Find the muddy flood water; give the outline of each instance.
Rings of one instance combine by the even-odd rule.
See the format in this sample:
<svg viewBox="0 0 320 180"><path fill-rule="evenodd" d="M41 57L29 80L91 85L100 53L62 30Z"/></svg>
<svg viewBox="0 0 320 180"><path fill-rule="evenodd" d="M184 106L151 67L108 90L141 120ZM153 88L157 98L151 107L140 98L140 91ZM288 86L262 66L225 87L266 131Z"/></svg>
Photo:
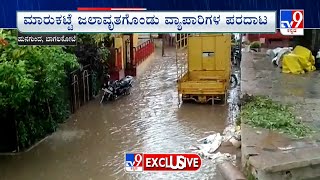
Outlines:
<svg viewBox="0 0 320 180"><path fill-rule="evenodd" d="M233 123L238 109L237 105L238 89L230 90L229 105L215 105L183 104L179 109L176 82L176 72L175 55L173 51L167 52L168 56L163 58L156 54L162 54L157 50L155 57L142 75L135 80L131 95L124 97L113 102L102 105L99 104L99 99L90 102L79 110L64 124L60 127L58 131L30 151L17 156L0 156L0 180L118 180L133 179L137 180L160 179L166 180L173 179L207 179L218 180L222 179L216 169L216 165L209 160L204 160L200 171L193 173L125 173L124 168L124 152L174 153L190 153L189 147L199 139L210 135L213 131L221 133L227 125ZM222 152L237 153L232 145L224 144L218 151Z"/></svg>

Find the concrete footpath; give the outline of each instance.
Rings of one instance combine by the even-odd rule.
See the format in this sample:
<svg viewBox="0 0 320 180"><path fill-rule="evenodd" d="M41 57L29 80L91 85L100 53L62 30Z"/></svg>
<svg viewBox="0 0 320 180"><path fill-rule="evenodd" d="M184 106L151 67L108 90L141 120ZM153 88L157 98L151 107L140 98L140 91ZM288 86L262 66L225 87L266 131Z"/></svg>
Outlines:
<svg viewBox="0 0 320 180"><path fill-rule="evenodd" d="M295 179L299 180L306 179L320 179L320 138L319 133L315 133L312 137L303 139L292 139L282 134L263 129L253 128L246 125L242 124L241 133L242 131L242 166L244 171L248 175L248 179L255 177L261 180L270 180ZM241 94L266 95L277 101L287 104L294 104L296 115L305 123L317 129L320 129L320 73L317 71L301 75L283 74L279 68L273 66L270 59L268 59L265 53L260 53L244 52L241 64Z"/></svg>

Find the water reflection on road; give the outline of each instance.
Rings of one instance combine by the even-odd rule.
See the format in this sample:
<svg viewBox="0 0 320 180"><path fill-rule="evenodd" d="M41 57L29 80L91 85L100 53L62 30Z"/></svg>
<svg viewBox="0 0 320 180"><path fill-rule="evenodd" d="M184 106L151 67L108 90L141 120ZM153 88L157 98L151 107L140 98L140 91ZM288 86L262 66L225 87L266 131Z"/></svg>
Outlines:
<svg viewBox="0 0 320 180"><path fill-rule="evenodd" d="M126 174L123 167L124 161L124 152L174 153L190 152L189 147L198 139L208 135L213 131L222 132L226 124L234 121L234 115L238 110L236 105L221 105L213 106L209 105L185 104L178 108L178 102L176 86L176 67L173 51L169 56L164 58L157 56L146 70L144 74L136 80L131 95L101 106L98 101L93 101L83 107L65 124L53 135L34 149L19 156L7 157L0 157L0 179L29 180L41 179L52 180L72 179L83 180L146 179L213 179L217 180L221 179L214 166L210 161L204 161L202 169L195 173L144 173ZM237 97L237 89L230 93L233 98ZM225 147L224 150L234 152L231 147ZM232 98L231 102L235 102Z"/></svg>

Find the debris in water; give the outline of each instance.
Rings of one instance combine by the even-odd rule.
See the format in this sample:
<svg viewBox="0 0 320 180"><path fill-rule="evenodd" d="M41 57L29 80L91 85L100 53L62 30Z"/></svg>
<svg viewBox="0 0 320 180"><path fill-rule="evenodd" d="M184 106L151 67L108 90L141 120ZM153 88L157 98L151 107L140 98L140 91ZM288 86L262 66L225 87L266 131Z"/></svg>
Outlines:
<svg viewBox="0 0 320 180"><path fill-rule="evenodd" d="M232 144L232 145L236 147L236 148L240 148L241 146L241 141L237 139L234 137L233 137L229 140Z"/></svg>
<svg viewBox="0 0 320 180"><path fill-rule="evenodd" d="M188 148L191 150L199 150L199 148L195 146L192 146Z"/></svg>
<svg viewBox="0 0 320 180"><path fill-rule="evenodd" d="M241 132L240 134L241 127L239 126L233 127L235 126L231 126L226 128L224 133L225 135L224 142L228 141L232 143L232 145L236 147L236 148L240 148L241 146Z"/></svg>
<svg viewBox="0 0 320 180"><path fill-rule="evenodd" d="M222 136L220 133L216 133L208 136L199 140L198 141L198 145L191 146L189 149L192 150L200 155L201 157L210 159L214 161L220 161L218 162L229 161L235 161L236 157L235 155L227 154L229 153L224 153L224 154L219 152L215 153L217 149L221 146L222 142L225 142L230 141L235 147L239 148L241 145L241 140L240 127L233 126L229 126L227 127L226 127Z"/></svg>
<svg viewBox="0 0 320 180"><path fill-rule="evenodd" d="M221 138L221 137L220 133L218 133L210 135L205 138L203 138L199 140L198 139L198 143L206 144L210 144L214 143Z"/></svg>
<svg viewBox="0 0 320 180"><path fill-rule="evenodd" d="M197 141L201 144L199 144L191 147L190 149L197 153L201 156L204 157L208 157L218 149L222 143L223 139L223 137L219 134L221 133L215 133L217 134L210 135Z"/></svg>
<svg viewBox="0 0 320 180"><path fill-rule="evenodd" d="M229 161L233 163L235 163L236 159L236 155L232 155L228 153L222 153L218 152L214 154L212 154L208 157L210 160L215 162L215 164L220 163L225 161Z"/></svg>
<svg viewBox="0 0 320 180"><path fill-rule="evenodd" d="M227 127L226 127L223 133L224 137L223 141L226 142L230 140L233 136L236 131L236 130L235 126L229 126Z"/></svg>
<svg viewBox="0 0 320 180"><path fill-rule="evenodd" d="M278 147L279 150L286 151L294 149L294 147L290 146L286 147Z"/></svg>

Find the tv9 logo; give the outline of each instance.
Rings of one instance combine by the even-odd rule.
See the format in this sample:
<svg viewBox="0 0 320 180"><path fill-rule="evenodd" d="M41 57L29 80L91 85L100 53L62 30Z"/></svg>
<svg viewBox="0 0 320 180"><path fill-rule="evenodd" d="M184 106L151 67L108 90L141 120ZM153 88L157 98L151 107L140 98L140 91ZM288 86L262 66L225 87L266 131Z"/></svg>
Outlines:
<svg viewBox="0 0 320 180"><path fill-rule="evenodd" d="M142 172L143 170L143 154L141 153L126 153L125 156L125 170L128 172Z"/></svg>
<svg viewBox="0 0 320 180"><path fill-rule="evenodd" d="M280 31L282 35L296 36L300 36L304 35L304 10L280 10Z"/></svg>
<svg viewBox="0 0 320 180"><path fill-rule="evenodd" d="M179 153L181 154L173 153L160 154L148 153L126 153L124 161L125 169L126 172L137 172L148 171L157 172L155 171L162 172L176 172L185 171L194 172L199 170L202 164L201 158L198 154L194 153Z"/></svg>

